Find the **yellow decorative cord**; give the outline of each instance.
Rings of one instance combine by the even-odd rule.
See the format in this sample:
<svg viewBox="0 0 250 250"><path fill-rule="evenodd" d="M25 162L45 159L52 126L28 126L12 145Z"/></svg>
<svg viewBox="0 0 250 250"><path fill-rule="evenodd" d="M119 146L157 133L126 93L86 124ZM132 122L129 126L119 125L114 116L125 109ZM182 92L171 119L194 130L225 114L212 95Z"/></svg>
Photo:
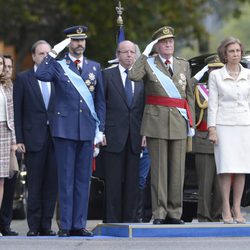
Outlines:
<svg viewBox="0 0 250 250"><path fill-rule="evenodd" d="M200 124L203 118L204 112L204 108L205 110L208 106L208 104L207 100L203 100L205 101L202 103L201 103L199 90L198 88L198 84L195 88L195 98L199 108L201 109L199 116L198 122L196 123L196 127Z"/></svg>

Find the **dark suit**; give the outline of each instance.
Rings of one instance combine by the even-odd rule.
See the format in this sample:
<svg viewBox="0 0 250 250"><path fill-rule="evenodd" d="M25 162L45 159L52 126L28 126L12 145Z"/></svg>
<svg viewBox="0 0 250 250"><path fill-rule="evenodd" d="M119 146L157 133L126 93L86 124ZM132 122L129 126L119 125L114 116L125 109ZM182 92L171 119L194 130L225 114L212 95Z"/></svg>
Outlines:
<svg viewBox="0 0 250 250"><path fill-rule="evenodd" d="M55 206L57 191L57 180L55 159L54 154L54 149L51 134L52 118L54 110L54 86L51 82L51 89L50 100L48 105L48 109L46 109L38 81L35 77L34 70L32 69L18 74L15 81L13 94L14 96L14 106L15 124L17 143L24 143L26 150L25 156L27 172L28 195L27 219L30 230L46 230L51 228L51 222Z"/></svg>
<svg viewBox="0 0 250 250"><path fill-rule="evenodd" d="M58 167L59 193L60 221L60 227L64 230L78 230L86 227L87 212L88 208L89 188L89 184L92 171L91 170L93 154L93 144L96 128L96 122L91 113L84 99L79 93L62 67L59 62L48 55L39 66L36 72L38 78L45 81L52 81L55 83L56 95L55 113L52 132L55 142L56 158ZM105 106L102 78L100 64L96 62L88 60L84 57L83 67L81 75L93 97L94 105L95 110L100 121L99 128L102 132L104 128ZM72 60L66 55L64 59L71 74L80 74Z"/></svg>
<svg viewBox="0 0 250 250"><path fill-rule="evenodd" d="M108 69L103 72L104 80L106 103L106 120L105 133L107 141L107 146L103 148L103 160L105 172L106 190L106 222L130 222L135 221L136 210L137 206L137 198L139 166L141 147L141 139L140 130L144 104L144 90L142 81L134 83L134 93L132 103L130 107L127 103L124 87L118 65L117 67Z"/></svg>

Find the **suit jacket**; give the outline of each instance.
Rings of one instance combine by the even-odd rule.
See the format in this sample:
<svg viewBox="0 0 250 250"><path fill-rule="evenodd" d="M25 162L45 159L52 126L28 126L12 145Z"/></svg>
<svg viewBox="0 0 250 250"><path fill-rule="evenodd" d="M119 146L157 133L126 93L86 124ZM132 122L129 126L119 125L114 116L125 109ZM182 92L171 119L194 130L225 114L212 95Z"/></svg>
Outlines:
<svg viewBox="0 0 250 250"><path fill-rule="evenodd" d="M168 139L183 139L187 138L187 123L180 113L176 108L156 105L146 105L145 108L143 117L141 133L146 136L155 138ZM141 55L137 60L129 73L130 78L135 81L144 79L146 96L150 95L161 96L168 96L161 84L159 82L152 70L148 64L146 55ZM190 72L189 63L183 59L173 58L173 73L172 80L176 86L182 98L187 100L191 109L193 120L195 122L194 109L194 102L192 88L190 82ZM168 70L161 60L159 56L155 56L154 62L160 70L171 78Z"/></svg>
<svg viewBox="0 0 250 250"><path fill-rule="evenodd" d="M67 139L84 141L85 140L93 140L95 135L96 122L92 115L87 105L79 93L73 85L61 66L55 59L48 55L38 67L36 74L37 78L44 81L54 81L56 91L55 112L52 135L58 137ZM95 110L100 121L99 130L104 131L105 105L102 77L100 65L99 63L84 58L83 67L81 75L89 89L94 100ZM73 72L80 74L73 61L69 57L67 53L62 60L66 60L66 63Z"/></svg>
<svg viewBox="0 0 250 250"><path fill-rule="evenodd" d="M129 136L133 152L138 154L141 150L141 139L140 130L143 111L144 105L144 89L143 82L139 81L134 83L134 92L133 99L132 103L130 107L128 106L124 87L118 66L116 67L107 69L103 71L105 91L106 105L106 116L105 133L107 140L107 145L105 148L106 151L113 152L121 152L126 143Z"/></svg>
<svg viewBox="0 0 250 250"><path fill-rule="evenodd" d="M12 84L10 87L3 87L2 83L1 85L0 83L0 90L3 94L5 97L6 102L5 109L7 116L7 125L8 127L11 131L11 144L15 144L16 142L15 130L14 123L14 118L13 101L13 88Z"/></svg>
<svg viewBox="0 0 250 250"><path fill-rule="evenodd" d="M226 66L212 71L209 76L209 89L208 112L208 126L225 125L250 125L250 69L247 69L240 65L241 69L239 76L235 81L229 74L226 69Z"/></svg>
<svg viewBox="0 0 250 250"><path fill-rule="evenodd" d="M18 73L14 85L13 92L14 104L14 108L15 124L17 143L24 143L27 151L39 151L42 147L46 139L47 128L47 124L53 125L54 98L55 92L53 83L51 83L51 92L48 110L46 110L41 91L33 69Z"/></svg>

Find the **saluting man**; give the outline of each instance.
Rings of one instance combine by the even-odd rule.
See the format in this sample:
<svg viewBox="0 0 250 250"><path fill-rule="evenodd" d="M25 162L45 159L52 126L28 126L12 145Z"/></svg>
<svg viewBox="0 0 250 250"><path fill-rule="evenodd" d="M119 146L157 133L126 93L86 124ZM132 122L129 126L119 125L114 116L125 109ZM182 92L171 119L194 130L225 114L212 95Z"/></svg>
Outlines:
<svg viewBox="0 0 250 250"><path fill-rule="evenodd" d="M144 79L145 86L146 102L142 123L141 133L147 137L147 143L151 161L151 184L153 223L156 224L183 224L184 222L180 219L182 214L183 190L185 163L186 147L187 135L193 136L194 132L193 128L194 122L194 103L193 94L190 82L190 72L189 63L183 59L174 57L174 29L168 26L164 26L153 33L152 37L153 41L148 45L143 53L136 61L129 74L130 78L134 81ZM149 56L153 46L158 54L152 57Z"/></svg>
<svg viewBox="0 0 250 250"><path fill-rule="evenodd" d="M80 25L65 29L64 33L68 38L56 45L49 54L43 61L36 71L37 78L44 81L52 81L55 83L56 97L54 120L52 134L54 138L55 144L56 159L58 164L59 190L60 224L60 228L58 235L62 237L73 236L93 236L92 232L88 231L86 226L89 192L93 151L93 146L103 141L103 134L105 114L105 104L102 77L100 64L94 61L89 60L83 56L86 47L87 27ZM57 61L55 58L67 45L69 47L69 51L62 60Z"/></svg>

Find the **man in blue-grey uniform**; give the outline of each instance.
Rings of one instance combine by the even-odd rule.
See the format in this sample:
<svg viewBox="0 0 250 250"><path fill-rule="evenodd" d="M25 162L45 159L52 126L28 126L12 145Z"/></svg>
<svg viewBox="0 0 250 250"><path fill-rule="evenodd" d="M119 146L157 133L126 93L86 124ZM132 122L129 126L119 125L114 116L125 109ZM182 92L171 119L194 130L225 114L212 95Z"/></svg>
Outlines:
<svg viewBox="0 0 250 250"><path fill-rule="evenodd" d="M94 147L103 141L103 134L105 114L105 104L102 77L100 64L83 56L86 47L87 27L82 25L66 28L63 33L68 37L55 46L37 69L36 74L37 78L43 81L52 81L55 83L56 95L55 111L52 132L54 138L56 157L58 168L60 220L60 229L58 233L59 237L76 236L93 236L92 232L88 231L86 227L91 171ZM68 45L69 51L62 60L56 60L57 55Z"/></svg>

